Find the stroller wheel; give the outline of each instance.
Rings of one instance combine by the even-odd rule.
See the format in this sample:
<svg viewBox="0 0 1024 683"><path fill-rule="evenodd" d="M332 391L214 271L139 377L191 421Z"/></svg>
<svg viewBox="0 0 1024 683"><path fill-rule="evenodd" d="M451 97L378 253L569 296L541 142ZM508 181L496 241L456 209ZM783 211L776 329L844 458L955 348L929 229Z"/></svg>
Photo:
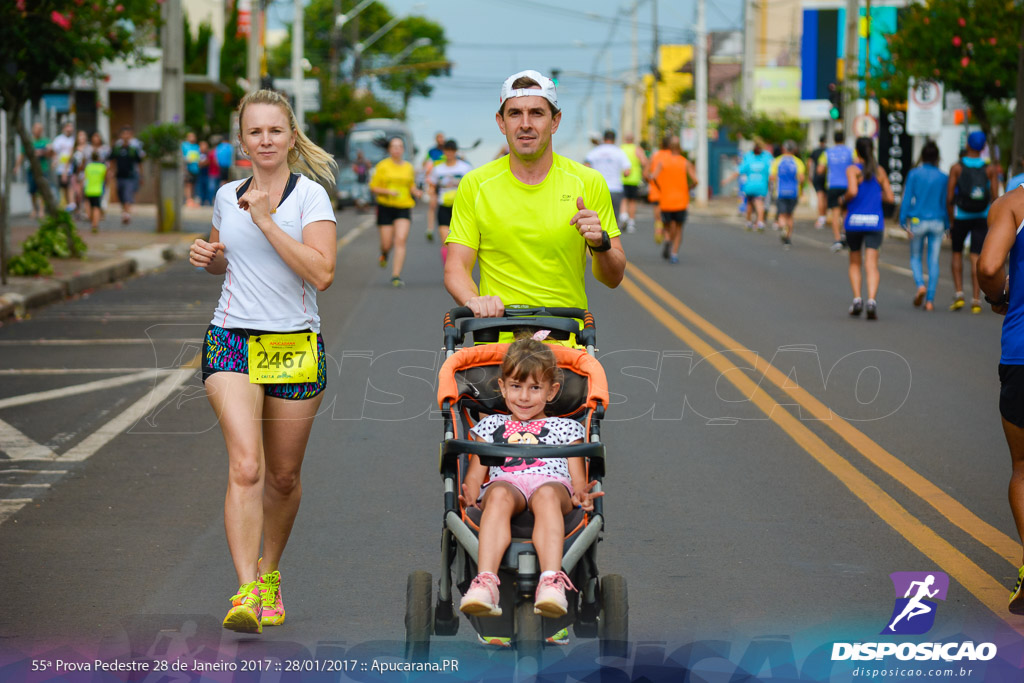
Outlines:
<svg viewBox="0 0 1024 683"><path fill-rule="evenodd" d="M517 678L521 680L525 677L535 675L540 671L544 641L542 617L534 612L533 600L522 599L516 607L515 614L515 621L517 660Z"/></svg>
<svg viewBox="0 0 1024 683"><path fill-rule="evenodd" d="M601 656L628 657L628 598L625 578L619 575L610 574L603 577L600 584L601 603L602 607L599 625L600 650Z"/></svg>
<svg viewBox="0 0 1024 683"><path fill-rule="evenodd" d="M410 572L407 583L407 600L405 620L406 630L406 659L412 661L425 661L429 655L430 638L432 630L432 578L430 573L422 571Z"/></svg>

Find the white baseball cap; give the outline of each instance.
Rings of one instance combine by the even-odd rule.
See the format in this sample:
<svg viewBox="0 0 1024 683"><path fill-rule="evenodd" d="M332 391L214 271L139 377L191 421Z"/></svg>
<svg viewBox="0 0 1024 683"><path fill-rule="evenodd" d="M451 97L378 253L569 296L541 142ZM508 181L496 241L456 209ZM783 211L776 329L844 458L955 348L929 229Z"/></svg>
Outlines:
<svg viewBox="0 0 1024 683"><path fill-rule="evenodd" d="M499 109L508 98L527 96L540 96L548 100L557 112L559 110L555 85L553 81L534 70L526 70L511 75L503 82L499 99ZM512 84L521 77L531 78L539 84L541 88L525 88L513 89Z"/></svg>

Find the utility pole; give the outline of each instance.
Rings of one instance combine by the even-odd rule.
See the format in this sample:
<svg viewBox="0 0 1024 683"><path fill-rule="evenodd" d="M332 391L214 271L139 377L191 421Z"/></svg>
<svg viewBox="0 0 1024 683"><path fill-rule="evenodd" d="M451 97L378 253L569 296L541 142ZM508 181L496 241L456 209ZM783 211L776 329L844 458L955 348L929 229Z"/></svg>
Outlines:
<svg viewBox="0 0 1024 683"><path fill-rule="evenodd" d="M259 37L261 18L261 0L250 0L250 14L249 31L247 45L247 76L250 92L257 90L260 86L260 35Z"/></svg>
<svg viewBox="0 0 1024 683"><path fill-rule="evenodd" d="M639 0L634 0L631 11L631 46L632 68L632 83L629 90L630 96L628 102L629 110L628 119L625 115L623 118L629 121L629 132L633 134L636 142L640 142L640 126L637 106L641 84L639 68L638 45L638 12ZM625 134L625 124L624 129L623 134Z"/></svg>
<svg viewBox="0 0 1024 683"><path fill-rule="evenodd" d="M651 67L653 77L652 90L652 103L653 107L652 114L649 124L649 131L651 150L659 149L658 132L658 117L659 111L658 94L660 70L660 56L657 13L657 0L651 0L652 12L652 23L653 29Z"/></svg>
<svg viewBox="0 0 1024 683"><path fill-rule="evenodd" d="M305 126L304 117L305 106L304 87L304 71L302 67L302 62L304 50L304 13L302 0L294 0L294 15L292 33L291 73L294 95L294 111L298 129L304 131Z"/></svg>
<svg viewBox="0 0 1024 683"><path fill-rule="evenodd" d="M846 138L852 141L853 135L853 120L856 115L856 103L859 81L858 57L859 39L859 0L846 0L846 43L843 86L844 90L843 125Z"/></svg>
<svg viewBox="0 0 1024 683"><path fill-rule="evenodd" d="M756 6L754 0L745 0L744 7L744 42L742 68L742 107L745 112L750 112L753 107L753 100L755 57L755 47L757 36Z"/></svg>
<svg viewBox="0 0 1024 683"><path fill-rule="evenodd" d="M709 176L707 96L708 66L706 20L706 0L697 0L696 9L697 14L695 35L696 51L695 87L696 105L696 161L698 185L696 196L696 205L706 207L709 194Z"/></svg>
<svg viewBox="0 0 1024 683"><path fill-rule="evenodd" d="M161 45L162 53L162 83L160 97L160 120L165 123L184 122L184 33L181 0L166 0L162 7ZM166 159L152 159L158 170L158 223L157 228L158 232L180 231L182 227L180 210L184 203L183 180L184 176L183 159L181 153L175 153L173 162Z"/></svg>

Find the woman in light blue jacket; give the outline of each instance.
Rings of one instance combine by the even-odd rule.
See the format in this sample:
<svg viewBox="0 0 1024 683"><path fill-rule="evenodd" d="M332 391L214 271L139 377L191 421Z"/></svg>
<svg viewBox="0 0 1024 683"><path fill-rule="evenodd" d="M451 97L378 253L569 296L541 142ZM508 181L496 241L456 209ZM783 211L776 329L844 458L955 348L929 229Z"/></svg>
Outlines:
<svg viewBox="0 0 1024 683"><path fill-rule="evenodd" d="M939 151L935 142L928 141L921 152L921 164L910 171L905 185L899 220L900 224L909 234L911 242L910 263L917 290L913 302L916 307L924 304L925 311L934 311L934 300L939 272L939 259L943 235L949 228L949 219L946 204L947 175L938 169ZM927 256L928 281L926 286L923 275L923 257L927 241Z"/></svg>

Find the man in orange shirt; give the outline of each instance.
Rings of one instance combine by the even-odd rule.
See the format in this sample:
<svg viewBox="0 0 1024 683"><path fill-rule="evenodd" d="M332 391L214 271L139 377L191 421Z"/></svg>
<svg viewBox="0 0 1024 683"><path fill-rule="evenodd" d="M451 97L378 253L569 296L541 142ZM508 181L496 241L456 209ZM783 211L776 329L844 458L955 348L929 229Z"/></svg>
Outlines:
<svg viewBox="0 0 1024 683"><path fill-rule="evenodd" d="M655 160L651 174L652 179L660 187L659 206L666 231L665 240L662 255L673 264L678 263L678 252L681 245L683 228L686 218L690 190L698 184L694 166L681 153L679 136L672 136L669 141L669 154Z"/></svg>
<svg viewBox="0 0 1024 683"><path fill-rule="evenodd" d="M667 135L661 139L660 149L653 153L649 160L644 173L644 177L649 182L648 201L654 204L654 240L656 244L661 244L663 239L663 223L658 202L660 195L660 189L652 174L658 162L671 154L669 147L671 137Z"/></svg>

